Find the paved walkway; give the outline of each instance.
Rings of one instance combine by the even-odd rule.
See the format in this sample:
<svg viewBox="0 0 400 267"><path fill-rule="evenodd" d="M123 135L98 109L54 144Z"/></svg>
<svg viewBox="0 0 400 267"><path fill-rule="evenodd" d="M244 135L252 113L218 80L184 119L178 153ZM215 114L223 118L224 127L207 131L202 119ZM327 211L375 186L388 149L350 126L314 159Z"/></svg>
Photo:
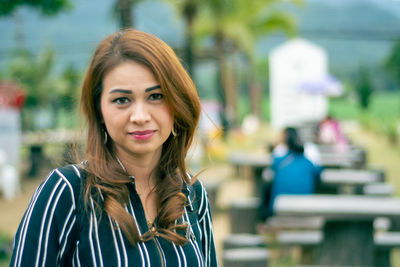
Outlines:
<svg viewBox="0 0 400 267"><path fill-rule="evenodd" d="M226 164L218 164L207 169L202 173L200 174L199 179L205 183L209 181L213 182L216 181L220 182L221 184L218 190L216 202L217 211L213 216L214 232L218 255L222 261L222 242L226 236L230 234L230 224L227 212L230 203L236 198L247 197L251 195L252 185L250 181L246 181L236 176L234 168Z"/></svg>

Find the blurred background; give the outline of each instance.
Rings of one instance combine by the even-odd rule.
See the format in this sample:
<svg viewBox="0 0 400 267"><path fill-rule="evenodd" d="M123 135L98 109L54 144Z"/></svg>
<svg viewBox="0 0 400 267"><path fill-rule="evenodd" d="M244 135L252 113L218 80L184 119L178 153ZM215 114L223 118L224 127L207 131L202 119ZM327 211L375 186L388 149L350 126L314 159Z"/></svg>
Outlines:
<svg viewBox="0 0 400 267"><path fill-rule="evenodd" d="M316 125L328 115L337 119L350 143L361 146L366 153L366 165L379 165L385 171L387 182L394 186L393 195L398 195L400 188L399 147L400 116L400 0L126 0L99 0L95 1L73 0L28 0L10 1L0 0L0 165L2 170L0 210L3 215L0 221L0 252L3 264L7 265L11 241L33 191L51 169L70 161L68 153L74 144L82 145L82 124L78 109L81 81L96 46L107 35L125 27L132 27L154 34L173 47L197 85L198 92L203 104L203 113L199 128L199 137L188 158L189 165L194 172L204 170L201 176L207 184L218 184L218 193L215 198L214 224L219 254L222 258L222 242L229 233L229 204L239 195L250 196L254 180L245 177L247 170L239 172L231 157L236 152L270 156L269 146L275 144L281 129L289 125L299 127L312 123ZM271 258L271 264L277 266L292 266L297 257L287 252ZM396 252L393 257L396 264Z"/></svg>

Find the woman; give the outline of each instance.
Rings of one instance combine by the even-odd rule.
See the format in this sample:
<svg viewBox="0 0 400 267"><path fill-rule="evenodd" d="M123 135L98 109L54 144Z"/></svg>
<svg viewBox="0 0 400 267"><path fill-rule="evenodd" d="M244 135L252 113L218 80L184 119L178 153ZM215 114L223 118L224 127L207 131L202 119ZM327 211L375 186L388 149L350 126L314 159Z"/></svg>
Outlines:
<svg viewBox="0 0 400 267"><path fill-rule="evenodd" d="M283 136L285 149L280 148L280 151L274 151L273 156L273 162L271 166L271 169L273 173L273 179L272 184L265 184L262 191L262 200L259 209L259 219L262 224L265 220L273 214L273 207L275 198L281 194L293 194L297 195L302 194L314 194L316 185L319 181L320 172L322 171L321 167L313 164L304 154L304 147L295 128L289 127L284 129ZM264 225L257 225L258 229L262 229Z"/></svg>
<svg viewBox="0 0 400 267"><path fill-rule="evenodd" d="M87 136L86 161L78 165L72 165L54 170L36 191L18 229L15 240L11 266L218 266L215 250L211 217L206 191L201 183L188 175L185 164L185 157L190 145L199 119L200 104L194 84L183 68L172 49L159 39L149 34L135 30L126 30L108 36L98 46L84 79L81 97L81 106L87 122Z"/></svg>

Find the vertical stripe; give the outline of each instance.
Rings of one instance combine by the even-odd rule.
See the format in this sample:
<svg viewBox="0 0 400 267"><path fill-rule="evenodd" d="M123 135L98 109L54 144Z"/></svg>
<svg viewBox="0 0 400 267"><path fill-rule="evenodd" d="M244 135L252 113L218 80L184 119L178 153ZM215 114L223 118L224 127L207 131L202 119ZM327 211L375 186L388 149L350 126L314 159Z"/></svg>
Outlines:
<svg viewBox="0 0 400 267"><path fill-rule="evenodd" d="M160 243L159 244L158 238L155 237L153 238L154 240L157 244L160 250L162 255L161 255L162 257L162 261L163 259L164 265L162 262L162 266L167 266L167 262L166 259L165 254Z"/></svg>
<svg viewBox="0 0 400 267"><path fill-rule="evenodd" d="M19 235L19 240L18 245L16 249L15 261L14 265L15 267L20 265L22 260L22 256L24 249L25 245L25 241L27 233L27 229L29 228L29 225L32 213L35 207L35 205L39 197L42 190L49 180L50 178L53 174L53 172L51 172L41 186L39 186L34 195L32 198L27 210L23 219L22 226Z"/></svg>
<svg viewBox="0 0 400 267"><path fill-rule="evenodd" d="M90 213L94 216L91 218L93 218L92 222L94 226L95 236L96 240L96 244L98 252L99 262L101 267L103 267L103 259L101 251L100 243L100 239L98 233L98 224L95 209L93 198L90 198L92 212ZM91 232L91 237L93 237L93 235ZM93 242L92 238L91 241L92 242Z"/></svg>
<svg viewBox="0 0 400 267"><path fill-rule="evenodd" d="M66 184L63 184L57 195L52 203L53 207L52 207L48 221L46 233L45 238L45 243L43 244L48 244L49 242L49 238L50 230L53 224L53 219L55 210L57 207L60 197L64 190L66 186ZM42 265L43 266L45 265L47 256L47 252L48 246L45 246L44 251L43 260L44 258Z"/></svg>
<svg viewBox="0 0 400 267"><path fill-rule="evenodd" d="M122 236L121 230L117 222L116 222L118 229L119 236L120 238L120 242L122 246L122 250L124 254L124 258L125 266L128 267L128 261L126 251L126 247L125 247L123 235Z"/></svg>
<svg viewBox="0 0 400 267"><path fill-rule="evenodd" d="M80 261L79 258L79 242L78 240L76 250L76 254L77 266L80 267L81 267Z"/></svg>
<svg viewBox="0 0 400 267"><path fill-rule="evenodd" d="M61 180L59 180L56 184L51 193L45 209L43 214L39 237L38 244L38 251L36 257L35 266L38 266L41 252L42 243L44 227L45 227L45 222L48 214L48 210L54 195L57 189L61 182Z"/></svg>
<svg viewBox="0 0 400 267"><path fill-rule="evenodd" d="M201 259L202 257L200 256L198 247L195 241L194 243L193 241L190 237L189 240L189 241L193 248L195 252L199 266L203 266L204 265L199 263L202 263L202 259ZM186 209L185 207L185 213L187 220L189 223L189 231L193 232L190 220L189 221L189 217Z"/></svg>
<svg viewBox="0 0 400 267"><path fill-rule="evenodd" d="M179 253L175 244L173 242L173 247L176 253L179 265L178 263L178 267L181 267L181 262Z"/></svg>
<svg viewBox="0 0 400 267"><path fill-rule="evenodd" d="M187 267L186 254L184 252L182 247L180 246L179 245L180 251L181 251L184 263L184 267Z"/></svg>
<svg viewBox="0 0 400 267"><path fill-rule="evenodd" d="M141 266L145 266L145 259L147 260L148 266L151 266L151 264L148 252L146 245L142 242L138 242L139 251L141 255L143 265ZM141 236L142 235L140 230L139 225L137 221L135 213L130 199L129 203L131 211L131 213L133 217L136 227L138 231L139 236ZM140 244L143 249L145 253L146 258L143 257L142 249L140 248Z"/></svg>
<svg viewBox="0 0 400 267"><path fill-rule="evenodd" d="M203 186L200 182L201 188L201 199L200 206L198 212L199 216L202 213L204 200L205 198L205 191Z"/></svg>
<svg viewBox="0 0 400 267"><path fill-rule="evenodd" d="M72 167L79 178L81 178L81 175L79 170L76 165L72 165Z"/></svg>
<svg viewBox="0 0 400 267"><path fill-rule="evenodd" d="M69 232L68 230L66 233L66 227L69 226L69 230L71 229L75 221L75 216L73 219L72 224L70 221L72 214L74 210L72 206L67 216L63 226L61 230L61 233L59 237L59 243L61 244L65 234L68 236Z"/></svg>
<svg viewBox="0 0 400 267"><path fill-rule="evenodd" d="M60 260L62 259L62 255L64 255L66 245L69 240L69 236L74 225L75 225L76 217L74 217L72 222L71 223L66 235L66 236L63 242L62 243L60 239L60 244L62 244L61 247L61 251L60 251L58 256ZM69 241L71 242L74 242L74 240Z"/></svg>
<svg viewBox="0 0 400 267"><path fill-rule="evenodd" d="M120 254L116 238L114 229L112 220L110 216L108 214L107 216L109 220L110 230L112 234L113 238L113 241L116 253L117 258L118 266L121 266L121 261Z"/></svg>
<svg viewBox="0 0 400 267"><path fill-rule="evenodd" d="M94 247L92 237L93 220L93 216L94 216L91 212L90 216L89 233L89 237L91 253L92 258L93 262L93 266L97 266L96 261Z"/></svg>
<svg viewBox="0 0 400 267"><path fill-rule="evenodd" d="M70 190L70 191L72 195L71 197L72 201L73 205L72 203L74 210L76 207L75 198L73 193L74 191L72 187L72 186L67 178L58 170L56 170L56 171L60 178L62 178L65 183L69 186Z"/></svg>

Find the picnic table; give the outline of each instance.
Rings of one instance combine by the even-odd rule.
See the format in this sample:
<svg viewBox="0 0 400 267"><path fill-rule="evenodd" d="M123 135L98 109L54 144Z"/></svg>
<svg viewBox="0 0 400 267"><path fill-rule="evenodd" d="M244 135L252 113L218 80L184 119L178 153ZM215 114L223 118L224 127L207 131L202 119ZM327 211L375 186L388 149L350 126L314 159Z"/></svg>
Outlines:
<svg viewBox="0 0 400 267"><path fill-rule="evenodd" d="M379 173L372 170L364 169L349 169L346 168L342 169L325 169L321 174L321 184L318 192L324 192L323 189L332 189L336 193L364 194L363 188L365 185L381 183L384 182L382 177Z"/></svg>
<svg viewBox="0 0 400 267"><path fill-rule="evenodd" d="M316 190L317 193L328 193L332 194L343 193L351 194L354 193L361 194L365 193L364 187L367 185L375 185L383 183L382 176L378 173L371 170L347 169L325 169L321 174L321 181ZM273 179L273 173L269 169L265 169L262 174L262 178L263 182L270 183ZM382 192L385 188L382 188Z"/></svg>
<svg viewBox="0 0 400 267"><path fill-rule="evenodd" d="M270 154L260 154L241 152L236 152L231 154L230 154L228 158L228 162L237 168L237 174L241 177L253 181L254 187L254 196L260 196L260 190L262 183L262 173L265 168L269 168L272 162Z"/></svg>
<svg viewBox="0 0 400 267"><path fill-rule="evenodd" d="M322 229L324 238L320 247L319 264L323 265L360 266L373 266L374 262L374 230L373 223L376 217L400 217L400 198L382 197L377 198L357 195L281 195L276 198L274 206L274 211L277 216L319 216L323 217L325 222Z"/></svg>
<svg viewBox="0 0 400 267"><path fill-rule="evenodd" d="M318 144L317 148L320 154L321 160L321 165L327 168L361 168L365 166L366 162L366 151L362 147L354 146L350 146L345 150L338 150L335 146L329 145L324 145Z"/></svg>
<svg viewBox="0 0 400 267"><path fill-rule="evenodd" d="M263 171L271 167L272 162L272 158L270 154L264 153L255 153L238 151L231 153L228 157L228 162L237 168L237 174L242 177L252 180L254 184L254 196L260 196L260 189L262 188L263 178ZM353 152L336 152L333 150L326 150L328 149L325 145L323 152L320 156L320 165L325 168L333 168L337 169L344 168L360 167L354 162L357 162L357 156L355 156Z"/></svg>

